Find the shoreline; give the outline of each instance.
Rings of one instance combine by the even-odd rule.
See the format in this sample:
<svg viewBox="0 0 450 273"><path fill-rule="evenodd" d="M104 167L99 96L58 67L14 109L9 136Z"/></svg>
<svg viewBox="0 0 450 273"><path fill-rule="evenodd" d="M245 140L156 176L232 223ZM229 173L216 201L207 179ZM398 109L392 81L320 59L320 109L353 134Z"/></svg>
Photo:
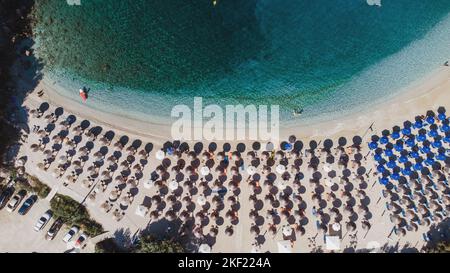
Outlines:
<svg viewBox="0 0 450 273"><path fill-rule="evenodd" d="M412 119L419 114L424 114L428 110L443 106L450 109L450 67L442 66L423 78L400 90L395 92L385 100L381 100L370 105L365 109L343 114L325 121L315 121L304 120L281 122L280 127L280 140L287 139L291 134L302 139L325 138L337 135L342 136L348 136L358 134L368 134L367 130L373 122L373 134L385 129L390 128L396 125L401 125L406 119ZM171 122L166 124L153 120L147 122L117 115L91 108L64 96L56 90L60 86L52 86L43 79L25 100L24 105L30 108L37 107L39 102L46 101L55 107L63 107L65 111L69 112L77 116L114 129L124 134L132 134L159 144L171 139ZM249 142L249 139L227 141L232 143L243 142ZM40 99L35 95L40 90L44 90L44 94Z"/></svg>

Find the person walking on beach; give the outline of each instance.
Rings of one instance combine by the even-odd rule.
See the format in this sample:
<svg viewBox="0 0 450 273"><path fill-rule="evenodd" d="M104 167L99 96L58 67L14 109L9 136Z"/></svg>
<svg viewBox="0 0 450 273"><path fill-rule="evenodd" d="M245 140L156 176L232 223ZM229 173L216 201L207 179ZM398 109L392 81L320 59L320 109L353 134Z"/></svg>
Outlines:
<svg viewBox="0 0 450 273"><path fill-rule="evenodd" d="M318 214L316 207L314 205L312 208L312 213L316 218Z"/></svg>

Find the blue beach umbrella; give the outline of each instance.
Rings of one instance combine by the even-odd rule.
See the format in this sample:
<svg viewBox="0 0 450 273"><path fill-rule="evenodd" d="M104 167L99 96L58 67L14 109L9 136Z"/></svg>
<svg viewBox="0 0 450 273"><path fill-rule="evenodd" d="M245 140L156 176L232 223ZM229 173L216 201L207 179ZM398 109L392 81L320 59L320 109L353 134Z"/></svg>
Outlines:
<svg viewBox="0 0 450 273"><path fill-rule="evenodd" d="M377 171L381 173L382 173L386 170L384 166L382 165L378 165L377 167Z"/></svg>
<svg viewBox="0 0 450 273"><path fill-rule="evenodd" d="M445 124L447 123L443 124L440 128L441 131L445 133L449 131L450 131L450 127L449 124Z"/></svg>
<svg viewBox="0 0 450 273"><path fill-rule="evenodd" d="M430 152L431 150L429 146L427 145L423 146L420 150L422 150L420 151L426 154Z"/></svg>
<svg viewBox="0 0 450 273"><path fill-rule="evenodd" d="M380 154L376 154L375 153L374 158L376 161L381 161L383 159L381 155Z"/></svg>
<svg viewBox="0 0 450 273"><path fill-rule="evenodd" d="M398 173L395 173L391 174L391 179L398 180L399 180L400 176L400 174Z"/></svg>
<svg viewBox="0 0 450 273"><path fill-rule="evenodd" d="M396 139L400 138L400 133L398 131L394 131L391 135L392 139Z"/></svg>
<svg viewBox="0 0 450 273"><path fill-rule="evenodd" d="M438 148L442 147L442 142L439 140L435 140L432 144L432 145L434 148Z"/></svg>
<svg viewBox="0 0 450 273"><path fill-rule="evenodd" d="M422 164L420 162L416 162L418 163L414 164L414 169L418 171L422 170L423 168Z"/></svg>
<svg viewBox="0 0 450 273"><path fill-rule="evenodd" d="M379 183L383 185L387 185L389 183L389 179L385 177L379 179Z"/></svg>
<svg viewBox="0 0 450 273"><path fill-rule="evenodd" d="M416 139L418 140L416 141L422 142L426 140L426 135L422 134L418 134L420 135L417 135Z"/></svg>
<svg viewBox="0 0 450 273"><path fill-rule="evenodd" d="M403 149L403 143L399 141L394 145L394 149L399 152L401 152Z"/></svg>
<svg viewBox="0 0 450 273"><path fill-rule="evenodd" d="M393 153L392 149L386 149L385 151L385 155L389 157L393 155Z"/></svg>
<svg viewBox="0 0 450 273"><path fill-rule="evenodd" d="M437 130L430 130L428 134L430 137L434 137L433 138L438 136L439 134Z"/></svg>
<svg viewBox="0 0 450 273"><path fill-rule="evenodd" d="M432 166L434 162L434 159L431 157L427 157L429 158L425 159L425 164L429 165L427 166Z"/></svg>
<svg viewBox="0 0 450 273"><path fill-rule="evenodd" d="M407 157L402 155L402 156L399 157L399 162L401 163L405 163L409 160L408 159Z"/></svg>
<svg viewBox="0 0 450 273"><path fill-rule="evenodd" d="M392 169L396 167L396 163L395 160L392 160L390 161L386 164L388 168L391 168Z"/></svg>
<svg viewBox="0 0 450 273"><path fill-rule="evenodd" d="M446 143L450 143L450 132L447 132L444 138L443 139L444 142Z"/></svg>
<svg viewBox="0 0 450 273"><path fill-rule="evenodd" d="M419 129L423 127L423 122L420 120L416 120L413 126L414 128Z"/></svg>
<svg viewBox="0 0 450 273"><path fill-rule="evenodd" d="M434 124L435 120L434 117L430 116L429 115L426 119L426 122L429 124Z"/></svg>
<svg viewBox="0 0 450 273"><path fill-rule="evenodd" d="M402 170L402 174L405 176L407 176L411 175L412 172L410 168L406 168Z"/></svg>
<svg viewBox="0 0 450 273"><path fill-rule="evenodd" d="M445 154L439 153L436 157L437 160L441 161L445 161L446 157Z"/></svg>
<svg viewBox="0 0 450 273"><path fill-rule="evenodd" d="M402 134L406 136L411 134L411 129L409 128L403 128L402 130Z"/></svg>
<svg viewBox="0 0 450 273"><path fill-rule="evenodd" d="M383 144L387 144L389 141L389 139L385 136L384 136L380 138L380 143Z"/></svg>
<svg viewBox="0 0 450 273"><path fill-rule="evenodd" d="M172 147L168 147L167 149L167 153L168 155L172 155L174 151L174 148Z"/></svg>
<svg viewBox="0 0 450 273"><path fill-rule="evenodd" d="M419 157L419 153L416 151L412 151L410 154L411 157L416 159L417 158Z"/></svg>
<svg viewBox="0 0 450 273"><path fill-rule="evenodd" d="M369 148L372 150L376 149L378 146L378 144L377 143L372 141L372 142L369 143Z"/></svg>
<svg viewBox="0 0 450 273"><path fill-rule="evenodd" d="M291 150L292 148L292 144L288 143L284 143L283 148L285 150Z"/></svg>
<svg viewBox="0 0 450 273"><path fill-rule="evenodd" d="M413 147L415 144L414 137L407 139L406 142L405 142L408 147Z"/></svg>
<svg viewBox="0 0 450 273"><path fill-rule="evenodd" d="M446 119L446 117L445 113L441 113L438 115L438 119L442 121Z"/></svg>

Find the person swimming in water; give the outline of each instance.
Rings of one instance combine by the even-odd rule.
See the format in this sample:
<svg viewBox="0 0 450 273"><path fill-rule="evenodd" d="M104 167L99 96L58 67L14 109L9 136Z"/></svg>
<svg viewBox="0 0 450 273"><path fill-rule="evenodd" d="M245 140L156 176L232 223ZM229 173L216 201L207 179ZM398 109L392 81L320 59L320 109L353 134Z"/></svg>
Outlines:
<svg viewBox="0 0 450 273"><path fill-rule="evenodd" d="M294 109L293 112L293 116L299 116L303 113L303 109L301 108L296 108L298 109Z"/></svg>

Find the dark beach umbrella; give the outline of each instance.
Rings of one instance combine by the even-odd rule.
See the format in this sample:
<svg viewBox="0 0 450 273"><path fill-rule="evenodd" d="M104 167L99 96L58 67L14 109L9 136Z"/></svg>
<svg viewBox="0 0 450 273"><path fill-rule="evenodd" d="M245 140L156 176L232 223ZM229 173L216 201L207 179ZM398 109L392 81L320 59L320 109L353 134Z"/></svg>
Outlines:
<svg viewBox="0 0 450 273"><path fill-rule="evenodd" d="M342 147L346 146L347 144L347 139L344 137L340 137L338 140L338 145Z"/></svg>

